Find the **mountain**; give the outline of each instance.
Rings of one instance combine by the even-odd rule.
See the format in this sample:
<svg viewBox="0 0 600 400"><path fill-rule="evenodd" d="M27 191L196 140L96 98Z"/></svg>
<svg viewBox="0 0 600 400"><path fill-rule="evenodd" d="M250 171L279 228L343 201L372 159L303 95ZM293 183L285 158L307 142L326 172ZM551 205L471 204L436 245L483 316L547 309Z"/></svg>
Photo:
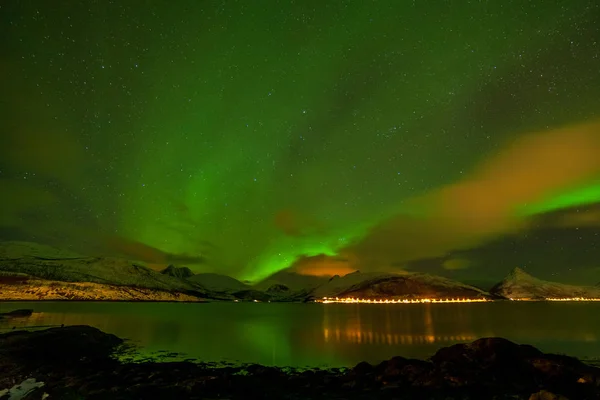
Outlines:
<svg viewBox="0 0 600 400"><path fill-rule="evenodd" d="M198 284L207 289L216 292L235 292L249 289L250 287L247 285L230 276L213 273L200 273L186 278L186 280L191 283Z"/></svg>
<svg viewBox="0 0 600 400"><path fill-rule="evenodd" d="M315 298L330 297L350 297L368 299L430 298L435 299L460 298L485 298L489 297L488 293L478 288L437 276L419 273L394 274L388 273L362 273L358 271L341 277L334 277L326 284L315 289L312 294Z"/></svg>
<svg viewBox="0 0 600 400"><path fill-rule="evenodd" d="M306 302L310 297L310 290L292 290L284 285L276 284L263 291L252 289L248 289L240 291L234 292L232 294L236 299L248 301L251 300L275 302Z"/></svg>
<svg viewBox="0 0 600 400"><path fill-rule="evenodd" d="M84 282L69 282L39 279L20 276L16 277L6 276L0 273L0 301L52 300L97 301L176 301L197 302L203 300L196 292L165 290L140 287Z"/></svg>
<svg viewBox="0 0 600 400"><path fill-rule="evenodd" d="M259 290L266 290L275 285L283 285L293 291L304 290L311 290L324 284L331 278L328 276L321 276L305 275L285 270L282 270L268 277L262 281L254 285L252 289Z"/></svg>
<svg viewBox="0 0 600 400"><path fill-rule="evenodd" d="M75 254L48 246L27 242L0 242L0 276L5 284L12 282L19 286L19 290L31 290L43 296L43 291L39 288L51 284L56 288L60 287L64 288L66 298L80 298L79 285L69 285L65 283L89 283L95 285L92 290L91 286L85 288L82 293L87 291L113 293L115 297L110 299L135 299L135 290L126 295L120 294L122 290L115 291L115 287L127 287L133 289L150 289L150 291L175 292L183 293L193 296L205 296L204 291L199 285L164 274L155 271L139 263L112 257L88 257ZM8 288L3 288L3 295L7 292ZM144 294L143 299L149 298Z"/></svg>
<svg viewBox="0 0 600 400"><path fill-rule="evenodd" d="M193 276L194 274L189 268L185 267L177 267L173 265L169 265L168 267L161 271L160 272L161 274L169 276L180 279L185 279Z"/></svg>
<svg viewBox="0 0 600 400"><path fill-rule="evenodd" d="M57 248L50 246L32 242L14 241L2 241L0 244L0 259L17 259L25 257L34 257L44 259L68 259L83 258L83 256L79 254L66 250Z"/></svg>
<svg viewBox="0 0 600 400"><path fill-rule="evenodd" d="M507 277L500 282L491 289L491 293L495 295L513 299L536 299L559 298L575 298L579 297L588 298L600 298L600 288L596 287L592 287L569 285L555 282L545 281L534 277L523 270L517 267L510 272Z"/></svg>

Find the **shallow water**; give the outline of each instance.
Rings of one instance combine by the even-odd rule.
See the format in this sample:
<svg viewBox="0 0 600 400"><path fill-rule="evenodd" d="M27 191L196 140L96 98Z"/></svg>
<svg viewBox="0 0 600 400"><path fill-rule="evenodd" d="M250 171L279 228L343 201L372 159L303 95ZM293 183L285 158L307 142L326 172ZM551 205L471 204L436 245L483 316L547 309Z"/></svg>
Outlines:
<svg viewBox="0 0 600 400"><path fill-rule="evenodd" d="M521 343L531 344L546 352L562 353L585 359L600 358L600 303L501 302L468 304L326 304L254 303L113 303L91 302L2 302L0 312L30 307L37 313L29 318L0 322L0 333L12 327L87 324L129 340L142 347L144 354L151 354L161 350L179 353L202 361L255 363L299 367L330 367L351 366L361 361L378 362L396 355L425 359L441 347L482 337L499 336Z"/></svg>

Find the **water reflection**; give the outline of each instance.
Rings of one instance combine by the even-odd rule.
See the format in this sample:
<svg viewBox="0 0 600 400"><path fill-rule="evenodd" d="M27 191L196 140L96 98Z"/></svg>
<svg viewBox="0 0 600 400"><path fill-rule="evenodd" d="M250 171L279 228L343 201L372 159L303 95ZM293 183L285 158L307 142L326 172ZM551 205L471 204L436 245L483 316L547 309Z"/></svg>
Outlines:
<svg viewBox="0 0 600 400"><path fill-rule="evenodd" d="M521 343L530 343L546 351L564 353L586 358L600 356L600 345L597 336L600 331L599 303L526 303L520 302L465 304L420 304L402 305L234 303L188 304L158 303L40 303L1 304L2 311L19 308L33 308L37 312L30 318L0 322L0 330L26 326L86 324L134 341L148 352L163 350L180 353L207 361L230 361L255 362L272 365L309 366L349 366L363 360L377 362L395 355L425 359L441 347L491 336L502 336Z"/></svg>
<svg viewBox="0 0 600 400"><path fill-rule="evenodd" d="M435 343L461 342L472 341L479 337L472 335L448 336L422 335L414 335L391 333L383 333L371 331L351 330L344 330L336 329L332 333L328 328L324 328L323 332L323 336L326 343L333 342L344 342L354 344L372 344L403 345L422 344L426 343L430 344Z"/></svg>

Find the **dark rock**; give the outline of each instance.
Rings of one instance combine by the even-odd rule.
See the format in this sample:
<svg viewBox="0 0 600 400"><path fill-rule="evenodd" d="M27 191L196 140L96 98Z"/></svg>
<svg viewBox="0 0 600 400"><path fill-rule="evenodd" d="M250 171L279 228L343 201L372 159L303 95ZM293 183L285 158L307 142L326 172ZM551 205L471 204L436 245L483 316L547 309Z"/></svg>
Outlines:
<svg viewBox="0 0 600 400"><path fill-rule="evenodd" d="M528 400L569 400L569 399L559 394L555 394L547 391L546 390L542 390L538 392L531 395Z"/></svg>
<svg viewBox="0 0 600 400"><path fill-rule="evenodd" d="M176 278L181 279L185 279L190 277L194 275L194 274L189 268L185 267L177 267L173 265L170 265L160 272L161 274L170 276Z"/></svg>
<svg viewBox="0 0 600 400"><path fill-rule="evenodd" d="M270 294L276 294L287 293L291 290L288 287L282 284L274 284L267 289L266 292Z"/></svg>
<svg viewBox="0 0 600 400"><path fill-rule="evenodd" d="M115 349L122 344L123 340L113 335L105 333L95 328L87 326L69 326L58 328L52 328L40 331L29 332L25 331L17 331L0 335L0 357L15 361L25 366L42 365L52 366L67 365L75 365L102 360L108 360Z"/></svg>
<svg viewBox="0 0 600 400"><path fill-rule="evenodd" d="M487 368L491 366L500 366L506 364L514 364L515 361L521 361L530 358L540 356L542 353L538 350L530 346L524 345L519 345L502 338L482 338L471 343L459 344L440 349L436 354L431 357L431 361L436 365L443 366L450 363L453 367L476 367Z"/></svg>
<svg viewBox="0 0 600 400"><path fill-rule="evenodd" d="M253 364L247 367L246 371L251 374L258 377L268 378L272 378L281 376L282 372L279 368L262 366L262 365Z"/></svg>
<svg viewBox="0 0 600 400"><path fill-rule="evenodd" d="M15 318L28 317L32 315L33 311L32 309L19 309L4 313L0 313L0 318Z"/></svg>
<svg viewBox="0 0 600 400"><path fill-rule="evenodd" d="M356 365L352 370L353 374L360 375L364 375L373 372L374 368L371 364L368 363L363 361Z"/></svg>
<svg viewBox="0 0 600 400"><path fill-rule="evenodd" d="M390 359L391 360L384 361L379 364L375 367L376 372L380 375L386 377L393 377L398 376L402 373L402 369L411 361L403 357L397 356Z"/></svg>
<svg viewBox="0 0 600 400"><path fill-rule="evenodd" d="M241 300L250 301L260 301L264 302L269 301L273 298L268 294L257 290L250 289L246 290L239 291L232 293L234 297Z"/></svg>

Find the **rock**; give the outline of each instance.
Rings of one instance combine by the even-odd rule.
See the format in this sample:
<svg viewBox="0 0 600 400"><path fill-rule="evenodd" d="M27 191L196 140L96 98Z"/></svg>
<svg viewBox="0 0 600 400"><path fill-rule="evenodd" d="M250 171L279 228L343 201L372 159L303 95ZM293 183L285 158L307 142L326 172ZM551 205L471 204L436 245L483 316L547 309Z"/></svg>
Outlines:
<svg viewBox="0 0 600 400"><path fill-rule="evenodd" d="M266 292L270 294L276 294L287 293L291 290L288 287L282 284L274 284L267 289Z"/></svg>
<svg viewBox="0 0 600 400"><path fill-rule="evenodd" d="M168 265L165 269L160 272L161 274L170 276L176 278L181 279L185 279L190 277L194 275L194 274L189 268L185 267L177 267L173 265Z"/></svg>
<svg viewBox="0 0 600 400"><path fill-rule="evenodd" d="M555 394L545 390L542 390L538 392L533 394L529 397L529 400L569 400L568 398L563 396L559 394Z"/></svg>
<svg viewBox="0 0 600 400"><path fill-rule="evenodd" d="M471 343L463 344L458 344L441 349L432 356L431 360L434 364L441 365L449 363L454 365L471 366L479 366L484 368L511 363L542 355L540 351L528 345L519 345L505 339L492 337L479 339Z"/></svg>
<svg viewBox="0 0 600 400"><path fill-rule="evenodd" d="M368 363L363 361L356 365L352 370L353 373L357 375L364 375L373 372L373 368L374 369L372 365Z"/></svg>
<svg viewBox="0 0 600 400"><path fill-rule="evenodd" d="M241 300L250 301L259 301L264 302L269 301L273 298L269 294L255 290L250 289L246 290L243 290L232 293L234 297Z"/></svg>
<svg viewBox="0 0 600 400"><path fill-rule="evenodd" d="M390 359L391 360L384 361L379 364L375 367L377 373L382 376L387 377L391 377L398 376L402 374L402 370L410 361L403 357L397 356Z"/></svg>
<svg viewBox="0 0 600 400"><path fill-rule="evenodd" d="M431 359L439 373L453 386L470 385L480 381L494 379L498 384L511 385L524 380L528 381L533 378L533 369L525 360L543 355L540 351L530 346L519 345L502 338L483 338L467 344L458 344L439 350Z"/></svg>
<svg viewBox="0 0 600 400"><path fill-rule="evenodd" d="M263 365L252 364L246 368L246 371L252 375L267 378L267 379L281 376L282 372L279 368L262 366Z"/></svg>
<svg viewBox="0 0 600 400"><path fill-rule="evenodd" d="M32 315L33 311L32 309L19 309L4 313L0 313L0 318L17 318L28 317Z"/></svg>
<svg viewBox="0 0 600 400"><path fill-rule="evenodd" d="M38 391L39 396L35 396L38 398L45 398L43 393L40 389L44 386L44 382L36 382L36 378L29 378L18 384L13 386L12 388L0 390L0 399L17 400L21 400L26 398L31 400L33 392Z"/></svg>
<svg viewBox="0 0 600 400"><path fill-rule="evenodd" d="M0 335L0 358L5 358L13 360L25 366L30 365L62 366L72 364L76 365L103 360L108 360L113 351L124 341L113 335L104 333L96 328L85 326L67 326L69 327L52 328L40 331L17 331Z"/></svg>

